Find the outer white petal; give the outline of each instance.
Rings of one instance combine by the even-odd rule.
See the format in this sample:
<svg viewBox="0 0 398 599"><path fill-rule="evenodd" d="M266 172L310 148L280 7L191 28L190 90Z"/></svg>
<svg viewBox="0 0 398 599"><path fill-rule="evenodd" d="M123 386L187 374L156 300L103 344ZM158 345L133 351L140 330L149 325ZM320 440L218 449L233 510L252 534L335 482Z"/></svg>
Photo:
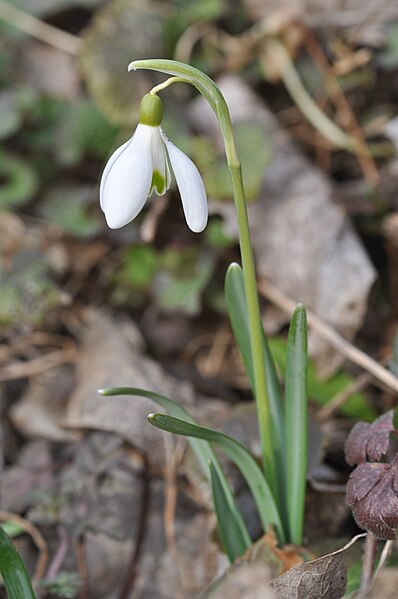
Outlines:
<svg viewBox="0 0 398 599"><path fill-rule="evenodd" d="M163 189L159 192L155 185L153 188L158 195L162 195L170 188L171 180L170 170L168 164L168 160L167 153L164 142L161 135L160 127L153 127L151 143L151 149L153 170L158 172L164 181Z"/></svg>
<svg viewBox="0 0 398 599"><path fill-rule="evenodd" d="M205 228L208 218L208 210L206 194L203 182L200 174L194 163L163 134L162 136L167 148L168 153L171 164L180 193L186 221L190 229L194 232L201 232Z"/></svg>
<svg viewBox="0 0 398 599"><path fill-rule="evenodd" d="M139 124L131 139L120 147L110 158L106 166L102 177L100 189L100 204L106 218L108 226L113 229L119 228L125 225L135 218L143 207L150 190L153 170L151 152L151 138L153 127Z"/></svg>

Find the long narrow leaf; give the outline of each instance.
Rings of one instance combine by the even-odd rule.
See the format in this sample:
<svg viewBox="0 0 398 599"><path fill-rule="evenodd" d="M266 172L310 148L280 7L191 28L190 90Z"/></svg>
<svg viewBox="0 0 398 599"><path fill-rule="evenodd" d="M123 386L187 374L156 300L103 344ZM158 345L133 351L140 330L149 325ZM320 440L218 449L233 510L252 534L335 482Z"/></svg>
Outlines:
<svg viewBox="0 0 398 599"><path fill-rule="evenodd" d="M251 546L251 541L249 533L234 499L232 492L223 472L216 455L210 444L204 441L191 438L189 443L197 458L200 466L205 476L211 481L209 465L212 464L213 468L217 471L218 479L223 490L224 498L224 503L228 506L230 526L235 527L231 534L231 538L241 538L244 542L244 550ZM194 420L184 408L172 400L160 394L139 388L122 387L100 390L99 393L104 396L117 396L122 395L146 397L152 400L164 408L171 415L194 425L196 424Z"/></svg>
<svg viewBox="0 0 398 599"><path fill-rule="evenodd" d="M307 462L307 322L305 308L300 303L294 312L289 329L287 352L286 379L286 390L285 419L286 427L287 499L289 530L289 541L301 545L302 539Z"/></svg>
<svg viewBox="0 0 398 599"><path fill-rule="evenodd" d="M231 562L232 563L246 551L245 541L242 537L238 528L234 524L234 519L225 495L222 482L219 476L218 470L210 462L210 469L212 492L214 504L222 545Z"/></svg>
<svg viewBox="0 0 398 599"><path fill-rule="evenodd" d="M274 527L280 543L284 543L284 533L278 510L267 482L265 479L261 470L251 454L241 444L231 437L225 434L187 422L181 419L162 414L152 414L147 418L152 424L161 429L175 434L202 439L216 444L220 446L239 469L245 479L255 501L265 533L271 524Z"/></svg>
<svg viewBox="0 0 398 599"><path fill-rule="evenodd" d="M252 389L254 389L253 360L251 353L250 338L246 299L242 268L234 263L229 266L226 276L225 285L225 296L231 324L245 367ZM284 424L282 396L274 361L270 351L266 337L263 332L267 392L272 426L272 444L278 471L278 504L283 506L286 493L284 486L285 474L285 459Z"/></svg>
<svg viewBox="0 0 398 599"><path fill-rule="evenodd" d="M0 571L9 599L35 599L35 595L32 588L27 570L18 552L1 525L0 528Z"/></svg>

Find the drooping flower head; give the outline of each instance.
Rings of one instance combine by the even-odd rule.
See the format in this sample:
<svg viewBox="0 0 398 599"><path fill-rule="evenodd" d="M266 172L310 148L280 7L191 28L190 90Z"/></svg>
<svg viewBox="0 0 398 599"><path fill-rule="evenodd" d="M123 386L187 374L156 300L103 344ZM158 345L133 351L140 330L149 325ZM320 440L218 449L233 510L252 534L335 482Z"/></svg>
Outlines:
<svg viewBox="0 0 398 599"><path fill-rule="evenodd" d="M112 154L107 163L102 176L100 188L100 204L109 227L115 229L122 227L132 221L142 209L148 196L154 191L161 196L170 188L171 180L170 166L174 174L181 197L185 218L190 229L195 232L201 232L206 226L208 217L207 200L203 182L198 170L191 160L169 140L161 128L163 108L160 98L156 94L150 93L143 97L140 108L139 123L132 137Z"/></svg>

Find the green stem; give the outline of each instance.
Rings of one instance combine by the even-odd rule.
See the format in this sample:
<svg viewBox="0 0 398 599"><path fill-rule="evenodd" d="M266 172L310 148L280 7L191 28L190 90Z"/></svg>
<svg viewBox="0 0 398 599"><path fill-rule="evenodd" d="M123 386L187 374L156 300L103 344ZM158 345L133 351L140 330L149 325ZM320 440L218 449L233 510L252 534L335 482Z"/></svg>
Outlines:
<svg viewBox="0 0 398 599"><path fill-rule="evenodd" d="M207 100L217 116L224 142L227 161L231 176L237 217L245 291L247 300L250 340L253 363L254 385L254 392L256 400L258 415L260 438L265 476L273 493L277 498L277 478L272 441L270 412L266 384L265 362L262 325L258 297L254 261L241 168L234 138L231 120L228 108L224 98L219 89L209 77L194 67L176 61L163 59L136 60L129 65L128 70L143 69L151 69L184 79L196 87Z"/></svg>
<svg viewBox="0 0 398 599"><path fill-rule="evenodd" d="M277 475L275 468L272 441L270 414L266 384L265 361L262 328L256 281L255 267L244 190L240 165L229 165L232 182L239 232L239 239L242 263L242 267L247 305L254 379L254 391L256 399L264 470L266 477L275 497L277 493Z"/></svg>

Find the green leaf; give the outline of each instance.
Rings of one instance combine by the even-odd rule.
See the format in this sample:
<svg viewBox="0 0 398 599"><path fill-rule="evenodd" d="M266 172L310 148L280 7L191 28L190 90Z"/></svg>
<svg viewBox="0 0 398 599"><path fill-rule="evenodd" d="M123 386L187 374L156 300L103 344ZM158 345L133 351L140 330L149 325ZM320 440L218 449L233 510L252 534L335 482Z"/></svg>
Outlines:
<svg viewBox="0 0 398 599"><path fill-rule="evenodd" d="M0 327L22 330L43 325L46 319L53 309L64 301L64 297L52 280L49 264L45 253L30 247L26 247L14 253L11 262L0 256L0 287L1 291L0 310Z"/></svg>
<svg viewBox="0 0 398 599"><path fill-rule="evenodd" d="M286 386L285 421L287 512L289 524L289 541L301 545L302 538L307 462L307 322L305 308L300 303L294 312L289 329L287 355L286 377L285 382Z"/></svg>
<svg viewBox="0 0 398 599"><path fill-rule="evenodd" d="M89 210L90 204L93 198L96 198L97 190L90 186L76 186L65 184L61 186L58 185L50 189L44 198L40 206L40 213L51 222L57 225L66 233L80 239L86 239L94 236L101 230L102 224L97 213L91 214Z"/></svg>
<svg viewBox="0 0 398 599"><path fill-rule="evenodd" d="M67 166L73 166L82 162L84 157L88 155L104 160L109 156L110 151L116 148L120 139L118 141L118 127L113 125L99 112L94 104L88 100L82 99L65 107L62 123L57 132L57 136L55 140L56 150L56 156L61 164Z"/></svg>
<svg viewBox="0 0 398 599"><path fill-rule="evenodd" d="M48 579L42 579L40 582L40 589L45 590L45 596L53 597L57 597L57 599L73 599L79 596L79 591L81 588L81 581L77 572L60 571L54 578Z"/></svg>
<svg viewBox="0 0 398 599"><path fill-rule="evenodd" d="M17 537L18 536L24 533L25 531L21 526L13 521L3 521L1 525L3 528L6 534L11 538Z"/></svg>
<svg viewBox="0 0 398 599"><path fill-rule="evenodd" d="M247 548L245 544L245 540L242 536L239 527L236 526L235 519L235 513L228 502L221 479L220 479L218 470L210 462L210 469L212 493L222 545L232 564L238 557L243 555Z"/></svg>
<svg viewBox="0 0 398 599"><path fill-rule="evenodd" d="M15 134L21 126L23 118L22 114L17 103L18 96L16 90L8 90L2 92L0 95L0 139L3 140Z"/></svg>
<svg viewBox="0 0 398 599"><path fill-rule="evenodd" d="M250 537L239 510L236 504L230 487L223 473L217 457L209 443L193 438L189 440L190 445L198 460L200 466L204 474L209 480L211 479L209 465L210 463L216 471L223 487L225 499L229 504L230 510L234 512L234 533L237 537L241 537L245 542L245 550L251 545L251 541ZM104 396L117 396L122 395L146 397L160 405L170 413L173 417L178 418L192 424L196 424L193 419L186 410L175 402L160 394L153 392L137 388L123 387L100 390L99 393Z"/></svg>
<svg viewBox="0 0 398 599"><path fill-rule="evenodd" d="M34 196L38 188L38 181L36 173L27 162L17 156L5 153L1 150L0 155L0 208L9 208L18 207L27 204Z"/></svg>
<svg viewBox="0 0 398 599"><path fill-rule="evenodd" d="M244 364L252 389L254 390L253 362L251 352L249 325L247 311L247 306L242 268L233 262L228 269L225 282L225 296L231 324ZM280 476L278 476L278 484L279 506L284 501L285 491L283 483L284 479L285 465L284 417L282 407L282 396L273 358L269 348L265 334L263 334L267 391L273 432L272 443L275 459Z"/></svg>
<svg viewBox="0 0 398 599"><path fill-rule="evenodd" d="M19 554L1 525L0 526L0 571L9 599L35 599L35 595L32 588L27 570Z"/></svg>
<svg viewBox="0 0 398 599"><path fill-rule="evenodd" d="M269 487L260 468L250 453L239 442L227 435L174 417L161 414L151 414L148 418L149 422L159 428L175 434L202 439L219 445L238 468L245 479L255 501L265 533L271 524L274 527L280 542L284 544L284 533L278 510Z"/></svg>

